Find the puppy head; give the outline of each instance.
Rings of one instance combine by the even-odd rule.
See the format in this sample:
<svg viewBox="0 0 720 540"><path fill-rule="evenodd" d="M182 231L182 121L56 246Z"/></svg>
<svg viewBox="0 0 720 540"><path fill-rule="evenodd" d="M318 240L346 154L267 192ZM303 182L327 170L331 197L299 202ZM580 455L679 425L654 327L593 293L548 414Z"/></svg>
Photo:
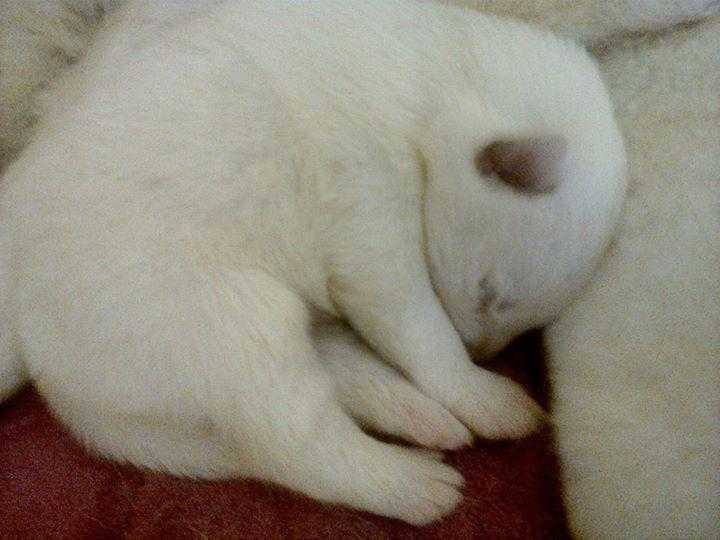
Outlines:
<svg viewBox="0 0 720 540"><path fill-rule="evenodd" d="M426 173L424 212L427 263L436 292L464 341L484 356L492 356L520 333L549 324L588 282L617 222L625 192L625 153L605 92L596 92L593 97L601 101L588 110L550 111L549 118L538 115L522 115L523 107L517 107L518 114L500 113L478 97L463 96L442 107L428 129L422 147ZM537 97L561 103L555 95Z"/></svg>

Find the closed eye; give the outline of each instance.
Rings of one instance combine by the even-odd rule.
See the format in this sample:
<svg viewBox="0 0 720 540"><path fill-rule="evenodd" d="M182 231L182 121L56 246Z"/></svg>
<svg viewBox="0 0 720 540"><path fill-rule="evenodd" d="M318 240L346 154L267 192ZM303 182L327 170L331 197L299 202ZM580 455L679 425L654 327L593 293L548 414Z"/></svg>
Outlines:
<svg viewBox="0 0 720 540"><path fill-rule="evenodd" d="M510 310L515 307L515 302L508 300L503 300L497 304L496 309L499 312L506 312Z"/></svg>
<svg viewBox="0 0 720 540"><path fill-rule="evenodd" d="M484 277L479 283L478 305L477 309L479 313L487 313L496 301L498 296L497 290L493 285L488 277Z"/></svg>
<svg viewBox="0 0 720 540"><path fill-rule="evenodd" d="M492 282L490 278L486 277L479 281L479 287L477 314L486 315L491 311L502 313L511 310L517 303L507 299L501 299L497 287Z"/></svg>

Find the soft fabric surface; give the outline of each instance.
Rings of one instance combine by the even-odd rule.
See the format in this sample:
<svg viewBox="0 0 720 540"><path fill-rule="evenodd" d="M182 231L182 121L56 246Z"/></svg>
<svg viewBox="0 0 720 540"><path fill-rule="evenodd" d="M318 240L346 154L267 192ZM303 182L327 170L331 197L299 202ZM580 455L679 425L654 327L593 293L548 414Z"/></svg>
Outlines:
<svg viewBox="0 0 720 540"><path fill-rule="evenodd" d="M458 511L439 524L420 530L400 522L338 508L331 508L281 489L251 481L200 482L147 472L90 457L52 417L32 388L0 407L0 538L292 538L484 538L561 539L567 537L557 482L557 467L548 434L540 434L524 441L489 445L480 443L474 448L448 456L448 460L466 477L465 499ZM511 375L522 374L522 380L538 398L544 393L544 379L536 361L539 349L537 335L514 346L502 360Z"/></svg>

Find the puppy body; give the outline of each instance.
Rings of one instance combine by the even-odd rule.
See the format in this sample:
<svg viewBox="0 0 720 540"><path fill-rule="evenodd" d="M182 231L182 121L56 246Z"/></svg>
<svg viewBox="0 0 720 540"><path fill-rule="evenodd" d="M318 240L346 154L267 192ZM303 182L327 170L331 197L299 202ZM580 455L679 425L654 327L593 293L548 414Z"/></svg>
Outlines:
<svg viewBox="0 0 720 540"><path fill-rule="evenodd" d="M471 365L462 340L491 352L522 330L546 323L585 283L614 226L624 191L624 154L605 91L592 62L575 46L517 24L434 5L403 1L327 2L208 2L189 12L173 2L132 2L110 18L89 52L46 97L47 110L30 144L7 170L0 202L2 255L0 327L5 396L27 375L69 427L93 449L111 457L180 474L208 477L248 476L276 482L318 498L420 523L439 518L459 501L457 473L428 456L376 441L359 430L346 412L373 426L443 449L468 443L467 429L490 438L525 435L536 424L536 407L514 384ZM429 419L430 429L399 426L386 409L370 411L344 381L357 374L332 358L343 352L356 358L361 372L403 392ZM318 313L347 320L373 351L330 331L313 340L311 328ZM411 388L396 372L368 367L378 353L415 384ZM512 171L511 155L525 155L522 170ZM478 167L478 157L489 156L491 168Z"/></svg>
<svg viewBox="0 0 720 540"><path fill-rule="evenodd" d="M38 92L47 85L70 63L75 61L87 47L91 36L106 11L120 4L120 0L74 0L70 2L35 0L0 0L0 169L25 145L38 114L37 104L35 98Z"/></svg>

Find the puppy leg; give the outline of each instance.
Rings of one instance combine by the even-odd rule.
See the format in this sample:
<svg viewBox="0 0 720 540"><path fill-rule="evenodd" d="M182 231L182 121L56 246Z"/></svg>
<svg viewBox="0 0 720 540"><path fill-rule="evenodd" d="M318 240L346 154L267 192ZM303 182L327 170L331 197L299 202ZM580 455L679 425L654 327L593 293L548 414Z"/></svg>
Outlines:
<svg viewBox="0 0 720 540"><path fill-rule="evenodd" d="M241 290L234 285L237 297L222 295L241 308L228 318L232 325L228 332L242 329L243 335L231 342L243 348L226 356L231 362L222 361L224 355L215 356L220 363L207 365L205 377L209 382L201 392L202 400L210 404L210 414L215 424L235 443L244 446L247 469L251 476L275 482L330 503L338 503L419 524L424 524L437 519L454 508L461 497L457 489L462 480L457 472L426 454L379 442L363 432L342 409L335 396L331 381L319 360L311 339L308 310L301 300L281 284L262 274L246 275Z"/></svg>
<svg viewBox="0 0 720 540"><path fill-rule="evenodd" d="M377 163L361 163L344 169L351 172L366 171L361 178L335 179L338 184L349 187L343 197L352 202L352 212L346 212L328 228L326 243L330 250L329 257L331 274L329 288L335 304L352 325L382 357L395 366L423 392L443 405L476 433L489 438L517 437L526 435L536 428L542 412L517 384L473 365L457 332L434 292L423 255L422 212L419 192L413 197L412 187L379 168ZM379 193L383 196L367 197L365 193Z"/></svg>
<svg viewBox="0 0 720 540"><path fill-rule="evenodd" d="M51 405L85 441L105 455L180 474L203 477L241 476L274 482L318 499L400 519L419 525L434 521L452 510L460 500L461 475L429 454L380 442L363 432L344 411L335 396L332 381L319 361L311 339L308 311L301 298L263 272L219 269L186 270L177 256L168 257L175 270L159 275L151 291L139 289L144 280L137 275L123 297L113 293L113 310L102 310L117 325L110 339L119 339L118 343L103 343L104 354L116 356L102 361L103 370L91 365L69 377L66 371L54 382L46 379L40 384ZM85 318L95 337L107 321ZM105 382L83 380L93 372ZM93 307L79 306L85 314ZM88 328L77 328L83 335Z"/></svg>
<svg viewBox="0 0 720 540"><path fill-rule="evenodd" d="M356 420L369 429L399 437L422 446L444 449L456 449L471 443L472 438L466 427L441 405L423 394L398 372L386 364L347 327L339 323L318 324L314 329L314 341L324 367L329 371L334 382L340 403Z"/></svg>

